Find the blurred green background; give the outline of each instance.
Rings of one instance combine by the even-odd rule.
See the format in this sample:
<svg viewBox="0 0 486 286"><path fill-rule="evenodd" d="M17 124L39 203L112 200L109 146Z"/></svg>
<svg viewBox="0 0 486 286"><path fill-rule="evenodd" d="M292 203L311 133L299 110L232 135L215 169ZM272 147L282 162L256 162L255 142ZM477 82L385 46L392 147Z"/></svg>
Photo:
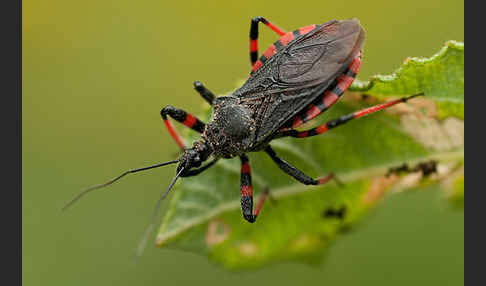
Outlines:
<svg viewBox="0 0 486 286"><path fill-rule="evenodd" d="M446 40L464 40L464 2L455 0L367 1L152 1L87 1L25 0L23 4L23 171L23 285L224 285L297 285L462 285L464 276L464 213L449 207L437 192L406 193L390 197L357 228L337 241L322 265L314 266L288 263L270 266L254 272L228 272L191 253L155 248L151 243L135 266L130 257L147 223L160 192L165 188L174 172L173 168L160 169L130 177L104 192L90 195L68 212L60 213L61 206L81 189L114 176L124 170L174 158L178 150L161 125L159 111L164 105L171 104L197 113L203 103L191 85L194 80L200 80L216 93L226 93L234 88L238 80L245 79L249 71L248 38L250 19L261 14L288 31L312 23L322 23L331 19L358 18L367 32L362 69L358 78L365 79L376 73L391 73L408 56L430 56L438 51ZM276 39L276 35L261 25L261 51Z"/></svg>

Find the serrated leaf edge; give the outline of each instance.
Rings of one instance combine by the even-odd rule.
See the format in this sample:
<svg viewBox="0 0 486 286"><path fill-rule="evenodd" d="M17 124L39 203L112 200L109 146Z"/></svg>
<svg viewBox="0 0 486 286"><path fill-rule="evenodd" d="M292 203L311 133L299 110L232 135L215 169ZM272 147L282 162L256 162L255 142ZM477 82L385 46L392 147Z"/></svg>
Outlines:
<svg viewBox="0 0 486 286"><path fill-rule="evenodd" d="M406 58L403 64L394 72L390 75L380 75L380 74L372 76L369 81L365 81L357 79L353 82L353 84L349 87L349 91L364 92L368 91L373 88L376 83L384 83L391 82L400 78L402 71L412 65L417 64L425 64L430 63L434 61L439 58L445 57L450 50L464 51L464 42L460 42L452 40L446 42L442 48L436 54L429 58L417 57L410 57Z"/></svg>

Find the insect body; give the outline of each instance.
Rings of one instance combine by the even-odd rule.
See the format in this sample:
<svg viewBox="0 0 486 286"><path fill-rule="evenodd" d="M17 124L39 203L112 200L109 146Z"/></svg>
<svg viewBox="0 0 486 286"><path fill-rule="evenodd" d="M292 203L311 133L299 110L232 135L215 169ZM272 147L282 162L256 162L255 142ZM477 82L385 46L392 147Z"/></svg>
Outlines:
<svg viewBox="0 0 486 286"><path fill-rule="evenodd" d="M254 210L250 165L246 153L250 152L265 151L280 169L300 182L307 185L318 185L326 183L334 177L332 173L320 178L315 179L307 175L278 156L270 144L272 140L283 137L303 138L320 134L351 120L378 111L409 99L415 96L391 101L346 115L306 131L297 131L296 128L325 111L336 102L353 81L361 66L361 52L365 37L365 32L357 19L338 21L334 20L318 25L311 25L286 33L263 17L252 18L250 30L250 56L252 67L250 75L246 82L229 96L217 97L199 82L194 83L195 90L214 108L210 121L206 124L187 112L171 106L167 106L161 110L161 116L169 132L183 151L180 159L156 165L127 171L120 176L104 184L92 187L79 195L69 205L87 192L110 184L127 174L145 170L178 162L176 176L161 199L165 197L178 177L187 177L197 175L212 166L218 160L223 158L241 157L241 182L240 189L243 217L250 222L254 222L260 211L267 194L265 190ZM264 24L280 35L279 39L273 44L258 59L258 23ZM202 139L196 142L188 149L170 121L169 117L200 133ZM159 200L156 210L161 205ZM203 165L211 157L210 161Z"/></svg>

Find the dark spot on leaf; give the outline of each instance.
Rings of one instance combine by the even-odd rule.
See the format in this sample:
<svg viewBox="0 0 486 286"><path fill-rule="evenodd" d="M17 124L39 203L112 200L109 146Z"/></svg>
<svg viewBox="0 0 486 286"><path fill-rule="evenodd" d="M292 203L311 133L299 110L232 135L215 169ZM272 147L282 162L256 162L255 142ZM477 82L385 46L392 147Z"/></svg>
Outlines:
<svg viewBox="0 0 486 286"><path fill-rule="evenodd" d="M346 208L344 205L339 208L328 208L323 211L322 216L325 218L336 218L341 220L344 219L344 218L346 214Z"/></svg>
<svg viewBox="0 0 486 286"><path fill-rule="evenodd" d="M408 164L404 163L402 165L395 167L390 167L387 172L385 176L388 177L393 174L399 174L404 172L408 172L409 171L409 167Z"/></svg>
<svg viewBox="0 0 486 286"><path fill-rule="evenodd" d="M415 168L415 170L419 170L422 171L423 176L426 177L432 174L437 172L437 161L433 160L430 161L421 163L419 163Z"/></svg>
<svg viewBox="0 0 486 286"><path fill-rule="evenodd" d="M364 101L368 100L370 97L370 95L364 93L362 94L361 95L361 99Z"/></svg>
<svg viewBox="0 0 486 286"><path fill-rule="evenodd" d="M399 175L403 173L410 173L417 172L421 171L423 176L426 177L432 174L437 172L437 161L433 160L429 160L431 161L421 162L419 163L412 168L411 169L407 163L405 163L396 167L391 167L388 171L385 176L388 177L393 174L395 174Z"/></svg>

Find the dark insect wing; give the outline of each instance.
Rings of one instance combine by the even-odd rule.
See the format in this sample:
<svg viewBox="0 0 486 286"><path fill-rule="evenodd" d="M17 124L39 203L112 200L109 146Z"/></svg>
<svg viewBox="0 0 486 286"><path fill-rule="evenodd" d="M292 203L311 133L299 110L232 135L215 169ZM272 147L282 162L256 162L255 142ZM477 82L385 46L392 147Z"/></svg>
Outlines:
<svg viewBox="0 0 486 286"><path fill-rule="evenodd" d="M332 21L317 27L314 32L297 39L284 50L282 52L281 56L277 58L277 72L280 82L289 86L306 86L318 84L336 76L339 71L344 69L360 50L364 40L364 32L357 20L348 20L346 21Z"/></svg>
<svg viewBox="0 0 486 286"><path fill-rule="evenodd" d="M265 61L263 65L254 72L241 88L235 91L233 95L239 98L241 103L251 111L256 124L256 131L254 140L257 144L279 129L283 124L307 106L317 97L324 92L347 67L360 50L364 41L364 30L356 19L340 21L334 20L321 25L316 25L313 30L300 36L298 30L291 32L295 37L286 45L282 45L282 38L274 44L277 52Z"/></svg>

